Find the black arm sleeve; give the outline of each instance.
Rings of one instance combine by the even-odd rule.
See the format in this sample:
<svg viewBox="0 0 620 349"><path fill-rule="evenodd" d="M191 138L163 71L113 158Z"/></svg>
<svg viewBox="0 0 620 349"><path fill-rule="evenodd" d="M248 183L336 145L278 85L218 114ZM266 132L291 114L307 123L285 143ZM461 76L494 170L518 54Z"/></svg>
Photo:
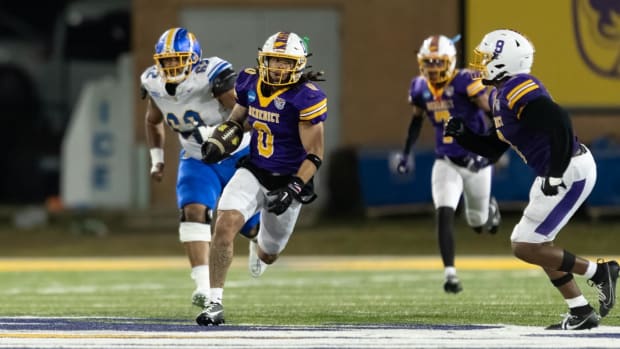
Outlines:
<svg viewBox="0 0 620 349"><path fill-rule="evenodd" d="M550 160L548 176L553 177L561 177L568 166L572 155L574 137L570 117L566 111L548 97L540 97L528 103L524 108L521 114L520 118L525 127L549 134L550 140Z"/></svg>
<svg viewBox="0 0 620 349"><path fill-rule="evenodd" d="M470 130L465 125L465 131L463 135L456 137L457 143L468 150L488 158L491 163L495 163L508 148L510 146L498 138L494 128L487 134L483 135L476 134Z"/></svg>
<svg viewBox="0 0 620 349"><path fill-rule="evenodd" d="M234 86L237 74L234 70L229 68L224 70L217 75L214 79L212 83L212 92L214 97L217 97L230 89L234 88Z"/></svg>
<svg viewBox="0 0 620 349"><path fill-rule="evenodd" d="M409 126L408 133L403 153L407 156L410 152L412 147L418 139L422 126L423 120L423 116L413 116L411 122Z"/></svg>

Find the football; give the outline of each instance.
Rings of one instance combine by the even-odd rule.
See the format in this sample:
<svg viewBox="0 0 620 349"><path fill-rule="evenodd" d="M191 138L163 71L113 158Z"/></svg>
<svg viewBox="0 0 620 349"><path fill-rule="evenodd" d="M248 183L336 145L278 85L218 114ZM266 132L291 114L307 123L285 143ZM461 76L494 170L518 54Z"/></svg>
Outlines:
<svg viewBox="0 0 620 349"><path fill-rule="evenodd" d="M201 148L202 154L202 161L206 163L215 163L220 161L228 156L237 149L241 142L243 135L243 126L236 121L228 120L215 128L209 138L203 143Z"/></svg>

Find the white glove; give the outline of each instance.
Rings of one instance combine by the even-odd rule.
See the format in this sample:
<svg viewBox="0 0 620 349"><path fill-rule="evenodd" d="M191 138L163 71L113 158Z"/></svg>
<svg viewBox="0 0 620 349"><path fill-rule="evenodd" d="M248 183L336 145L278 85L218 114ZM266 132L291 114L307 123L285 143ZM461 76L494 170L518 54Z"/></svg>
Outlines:
<svg viewBox="0 0 620 349"><path fill-rule="evenodd" d="M195 132L199 132L200 138L202 138L202 142L198 142L200 143L204 143L212 134L216 127L217 126L205 126L201 125L196 128ZM198 138L197 141L199 141Z"/></svg>

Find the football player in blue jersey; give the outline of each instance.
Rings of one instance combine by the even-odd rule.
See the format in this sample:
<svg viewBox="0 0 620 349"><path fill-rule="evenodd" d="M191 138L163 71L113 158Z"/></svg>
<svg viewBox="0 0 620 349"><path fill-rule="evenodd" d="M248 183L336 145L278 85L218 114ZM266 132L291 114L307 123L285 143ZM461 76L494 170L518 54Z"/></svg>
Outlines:
<svg viewBox="0 0 620 349"><path fill-rule="evenodd" d="M569 312L559 324L550 325L548 329L571 330L587 329L598 326L601 317L606 316L615 304L619 267L616 261L604 261L592 262L553 244L557 235L593 190L596 179L596 163L591 153L576 137L568 113L554 101L540 80L530 74L534 56L534 47L528 39L516 31L501 29L486 34L475 50L471 67L478 71L483 83L496 87L489 96L496 132L485 136L476 135L461 120L454 118L447 123L445 134L456 138L461 145L491 159L499 157L509 146L530 166L537 175L530 190L530 199L521 219L514 228L511 237L513 254L523 261L542 267L569 307ZM574 274L583 275L599 294L599 315L584 296L574 279Z"/></svg>
<svg viewBox="0 0 620 349"><path fill-rule="evenodd" d="M409 101L413 111L406 142L397 170L401 175L409 172L411 151L419 135L426 115L434 128L435 138L435 161L433 165L431 178L433 203L436 211L436 224L439 249L444 267L444 291L448 293L459 293L463 288L457 275L455 264L454 223L455 211L463 195L467 223L478 233L485 231L496 234L501 218L497 202L491 195L492 166L488 159L465 149L452 138L443 134L445 124L450 117L458 115L472 129L479 133L487 132L489 120L485 120L485 112L490 112L487 88L478 80L473 80L471 71L464 69L456 69L456 50L453 40L443 35L433 35L424 40L418 53L418 61L421 75L413 78L409 90Z"/></svg>
<svg viewBox="0 0 620 349"><path fill-rule="evenodd" d="M251 242L250 271L254 277L260 276L268 265L273 263L285 247L293 232L302 204L310 202L316 196L312 189L312 179L322 162L324 147L324 122L327 117L327 99L321 88L311 81L318 76L304 72L308 57L307 43L294 32L278 32L267 39L258 55L258 70L248 68L239 74L236 83L237 102L228 119L221 127L225 133L239 133L245 123L251 128L250 152L248 157L240 162L240 167L224 190L219 203L210 259L211 271L211 304L196 320L199 325L219 325L225 321L222 302L225 279L233 258L233 242L235 234L247 219L257 212L261 213L261 223L256 242ZM203 147L203 160L211 162L220 160L220 153L213 153L208 141Z"/></svg>
<svg viewBox="0 0 620 349"><path fill-rule="evenodd" d="M176 194L180 214L179 237L184 246L192 269L191 276L197 286L192 295L192 303L202 309L208 305L210 280L208 263L211 232L212 214L224 186L233 175L237 159L248 153L249 134L244 138L245 142L231 157L217 164L206 164L201 161L201 145L216 125L223 121L235 103L234 85L236 74L230 63L217 57L203 58L200 44L194 35L185 28L171 28L163 33L155 45L154 65L146 69L141 76L142 97L147 99L145 123L152 164L151 177L159 183L164 175L164 142L165 136L164 123L177 134L182 147L177 176ZM247 224L239 228L243 234L251 238L257 233L258 216L247 216Z"/></svg>

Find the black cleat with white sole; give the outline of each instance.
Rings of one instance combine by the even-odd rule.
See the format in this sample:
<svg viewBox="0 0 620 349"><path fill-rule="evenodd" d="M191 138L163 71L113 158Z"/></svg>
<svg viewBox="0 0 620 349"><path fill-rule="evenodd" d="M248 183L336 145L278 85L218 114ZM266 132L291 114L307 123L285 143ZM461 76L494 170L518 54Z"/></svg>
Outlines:
<svg viewBox="0 0 620 349"><path fill-rule="evenodd" d="M548 330L581 330L590 329L598 326L601 318L592 308L592 311L584 315L566 314L563 320L559 324L555 324L551 325L546 328Z"/></svg>

